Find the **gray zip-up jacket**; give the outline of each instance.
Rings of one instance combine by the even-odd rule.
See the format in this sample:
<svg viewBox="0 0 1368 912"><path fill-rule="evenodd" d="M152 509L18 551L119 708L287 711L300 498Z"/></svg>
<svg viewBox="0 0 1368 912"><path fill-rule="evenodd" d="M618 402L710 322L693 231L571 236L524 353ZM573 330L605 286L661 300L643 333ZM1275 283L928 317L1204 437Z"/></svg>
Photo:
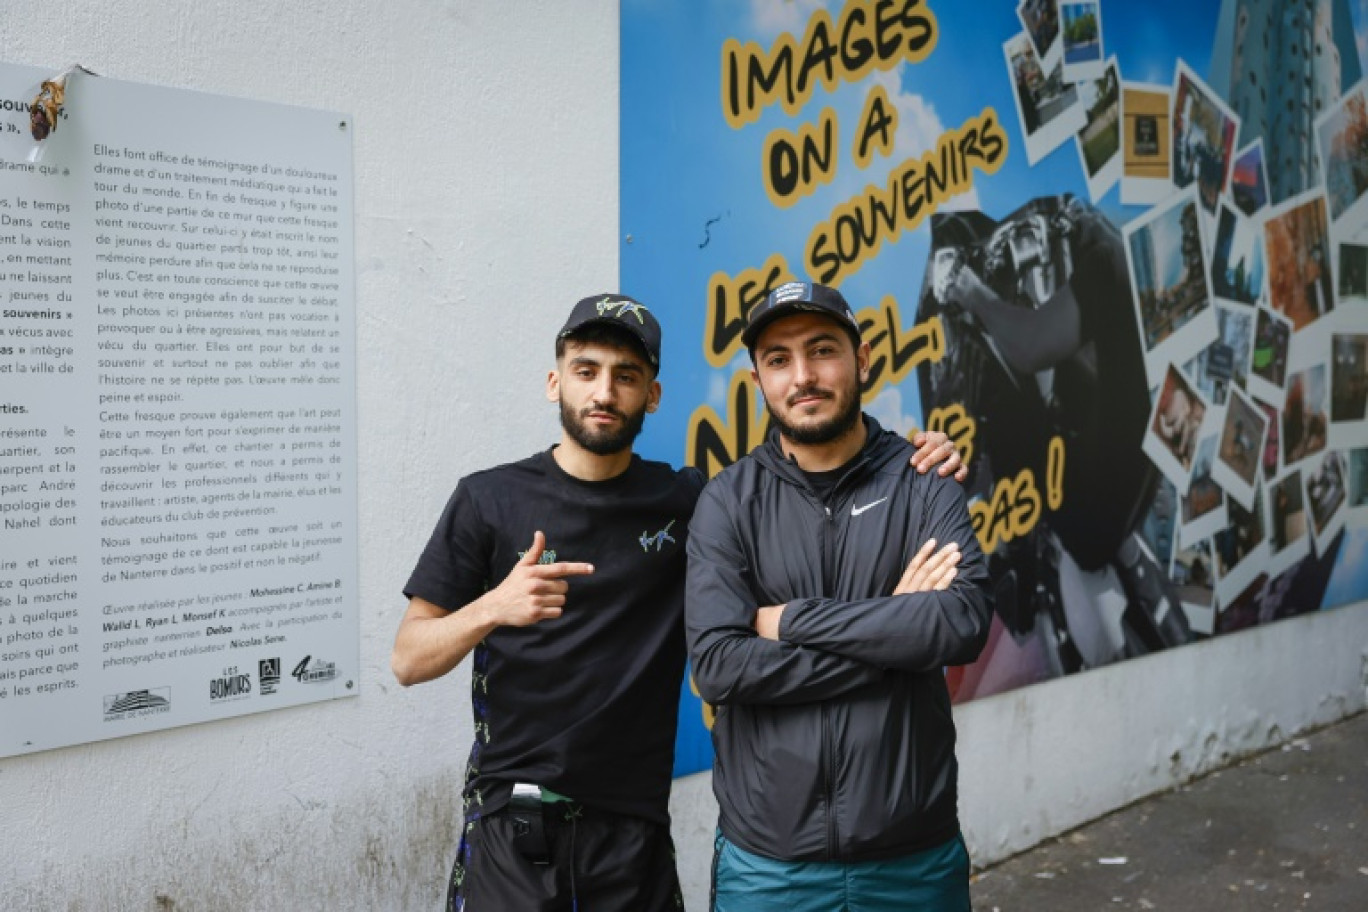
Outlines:
<svg viewBox="0 0 1368 912"><path fill-rule="evenodd" d="M714 784L723 835L747 851L778 859L858 861L904 856L941 843L958 834L955 733L942 666L973 662L986 642L990 617L986 562L974 535L962 488L954 480L919 474L909 464L912 445L864 415L869 440L823 503L794 463L785 459L774 431L759 449L728 468L705 487L689 527L686 621L693 675L701 697L716 707ZM914 552L928 539L958 543L963 555L956 580L946 591L890 596ZM753 626L758 606L785 604L777 642L759 637Z"/></svg>

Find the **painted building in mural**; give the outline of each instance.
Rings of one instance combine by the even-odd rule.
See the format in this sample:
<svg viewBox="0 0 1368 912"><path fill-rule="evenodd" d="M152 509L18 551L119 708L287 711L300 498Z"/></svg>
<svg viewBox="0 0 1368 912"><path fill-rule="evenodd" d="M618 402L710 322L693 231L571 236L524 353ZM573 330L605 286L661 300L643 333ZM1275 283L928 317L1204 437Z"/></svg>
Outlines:
<svg viewBox="0 0 1368 912"><path fill-rule="evenodd" d="M621 284L662 314L667 336L662 411L641 440L647 454L715 473L757 445L768 421L739 338L747 312L781 281L804 278L839 286L857 312L872 353L863 406L884 426L905 434L932 427L954 435L972 471L966 483L977 536L990 560L996 607L988 648L974 665L946 670L953 697L959 702L1368 597L1368 379L1362 357L1368 334L1368 100L1357 46L1366 32L1346 0L1155 0L1055 0L969 4L925 0L887 8L856 0L690 4L623 0ZM684 688L678 772L706 767L708 757L704 707ZM961 292L968 276L988 294L972 300Z"/></svg>
<svg viewBox="0 0 1368 912"><path fill-rule="evenodd" d="M1274 202L1315 184L1320 170L1313 140L1315 120L1339 98L1344 88L1358 81L1362 67L1356 53L1341 54L1341 42L1352 48L1353 26L1347 0L1312 0L1292 3L1281 0L1225 0L1215 44L1210 79L1213 88L1228 100L1242 123L1240 146L1262 138L1268 154L1269 178Z"/></svg>

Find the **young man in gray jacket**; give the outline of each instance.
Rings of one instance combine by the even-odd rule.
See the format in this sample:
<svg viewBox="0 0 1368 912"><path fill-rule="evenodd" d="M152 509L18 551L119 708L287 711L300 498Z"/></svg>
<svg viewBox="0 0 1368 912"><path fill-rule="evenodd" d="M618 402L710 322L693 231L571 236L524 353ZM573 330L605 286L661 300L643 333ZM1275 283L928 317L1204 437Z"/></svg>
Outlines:
<svg viewBox="0 0 1368 912"><path fill-rule="evenodd" d="M942 666L973 662L986 642L990 618L986 562L974 535L962 488L949 479L920 475L908 466L912 445L860 412L859 387L868 370L870 351L842 294L826 286L795 282L780 286L752 312L744 336L774 427L765 443L706 485L693 516L687 548L686 622L693 672L701 696L716 707L714 787L721 811L713 880L715 912L873 910L969 910L968 861L957 819L955 732ZM935 586L911 585L903 572L914 554L927 553L939 543L958 544L959 564Z"/></svg>

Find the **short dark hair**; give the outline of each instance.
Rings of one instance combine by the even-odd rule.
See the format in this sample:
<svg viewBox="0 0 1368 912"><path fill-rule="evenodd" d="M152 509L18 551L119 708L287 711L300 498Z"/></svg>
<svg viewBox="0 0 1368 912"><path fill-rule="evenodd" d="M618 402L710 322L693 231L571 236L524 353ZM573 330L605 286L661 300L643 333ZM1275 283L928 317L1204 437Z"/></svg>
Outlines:
<svg viewBox="0 0 1368 912"><path fill-rule="evenodd" d="M555 355L558 362L565 354L567 343L586 344L601 344L612 348L630 350L640 358L654 376L655 370L649 355L641 341L629 331L617 327L609 323L594 322L586 325L568 334L557 337L555 345Z"/></svg>

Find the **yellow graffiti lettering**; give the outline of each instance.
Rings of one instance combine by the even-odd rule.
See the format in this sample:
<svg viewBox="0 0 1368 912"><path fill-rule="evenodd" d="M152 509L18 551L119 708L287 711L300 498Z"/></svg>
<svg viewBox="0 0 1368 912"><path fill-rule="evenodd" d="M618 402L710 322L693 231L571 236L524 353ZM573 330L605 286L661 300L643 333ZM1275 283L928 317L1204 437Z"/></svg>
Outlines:
<svg viewBox="0 0 1368 912"><path fill-rule="evenodd" d="M1001 544L1028 533L1034 528L1041 515L1041 500L1033 474L1030 469L1022 469L1015 479L1001 479L995 484L990 504L978 499L969 505L972 525L984 553L991 553Z"/></svg>
<svg viewBox="0 0 1368 912"><path fill-rule="evenodd" d="M944 333L940 318L936 316L914 326L909 330L903 330L899 307L893 296L884 296L878 309L864 308L857 315L863 337L870 345L871 352L869 373L862 390L866 399L871 398L885 385L899 383L917 366L923 363L940 361L944 354Z"/></svg>
<svg viewBox="0 0 1368 912"><path fill-rule="evenodd" d="M796 134L784 128L774 129L766 139L763 155L764 185L770 200L776 207L787 208L816 190L821 184L830 183L835 177L837 166L835 151L838 119L833 108L824 108L817 124L802 124Z"/></svg>
<svg viewBox="0 0 1368 912"><path fill-rule="evenodd" d="M951 405L934 409L930 413L927 423L927 430L944 432L954 443L961 456L962 462L967 465L972 461L974 454L974 442L977 428L975 419L968 415L962 404L956 403Z"/></svg>
<svg viewBox="0 0 1368 912"><path fill-rule="evenodd" d="M1064 499L1065 443L1062 437L1056 436L1050 440L1048 451L1046 486L1047 492L1047 500L1049 507L1052 511L1057 511L1062 507Z"/></svg>
<svg viewBox="0 0 1368 912"><path fill-rule="evenodd" d="M898 122L898 110L890 103L886 90L882 85L876 84L867 97L860 119L860 130L852 152L857 167L861 169L868 167L875 153L886 156L892 153Z"/></svg>
<svg viewBox="0 0 1368 912"><path fill-rule="evenodd" d="M708 285L708 312L705 318L704 343L704 356L711 366L717 368L724 367L740 347L740 338L751 309L765 298L772 289L794 278L782 254L773 254L759 269L749 268L732 277L723 272L716 272L710 277Z"/></svg>
<svg viewBox="0 0 1368 912"><path fill-rule="evenodd" d="M805 269L817 282L837 286L877 254L884 241L895 242L903 231L913 231L945 201L970 189L975 169L987 174L995 173L1007 157L1008 139L993 108L986 108L978 116L941 135L933 149L894 168L883 188L871 185L846 202L838 205L827 219L817 224L809 235L805 250Z"/></svg>
<svg viewBox="0 0 1368 912"><path fill-rule="evenodd" d="M716 712L714 707L706 701L701 701L702 717L702 721L704 726L707 730L711 731L715 722ZM693 694L701 699L701 695L698 689L692 674L690 674L689 679L690 689Z"/></svg>
<svg viewBox="0 0 1368 912"><path fill-rule="evenodd" d="M847 3L834 27L826 9L819 9L811 16L800 44L788 31L778 37L768 52L754 42L741 43L732 37L724 41L721 58L721 102L726 123L735 130L757 121L765 107L778 102L789 116L798 113L818 83L830 91L840 82L857 82L875 68L886 71L904 61L917 64L936 48L937 20L923 0L904 0L900 3L880 2L871 9L864 3Z"/></svg>
<svg viewBox="0 0 1368 912"><path fill-rule="evenodd" d="M690 418L686 439L686 464L699 468L709 478L740 459L763 440L768 420L768 413L757 405L757 390L747 370L738 370L732 376L727 400L729 408L728 418L724 420L708 405L699 406Z"/></svg>

